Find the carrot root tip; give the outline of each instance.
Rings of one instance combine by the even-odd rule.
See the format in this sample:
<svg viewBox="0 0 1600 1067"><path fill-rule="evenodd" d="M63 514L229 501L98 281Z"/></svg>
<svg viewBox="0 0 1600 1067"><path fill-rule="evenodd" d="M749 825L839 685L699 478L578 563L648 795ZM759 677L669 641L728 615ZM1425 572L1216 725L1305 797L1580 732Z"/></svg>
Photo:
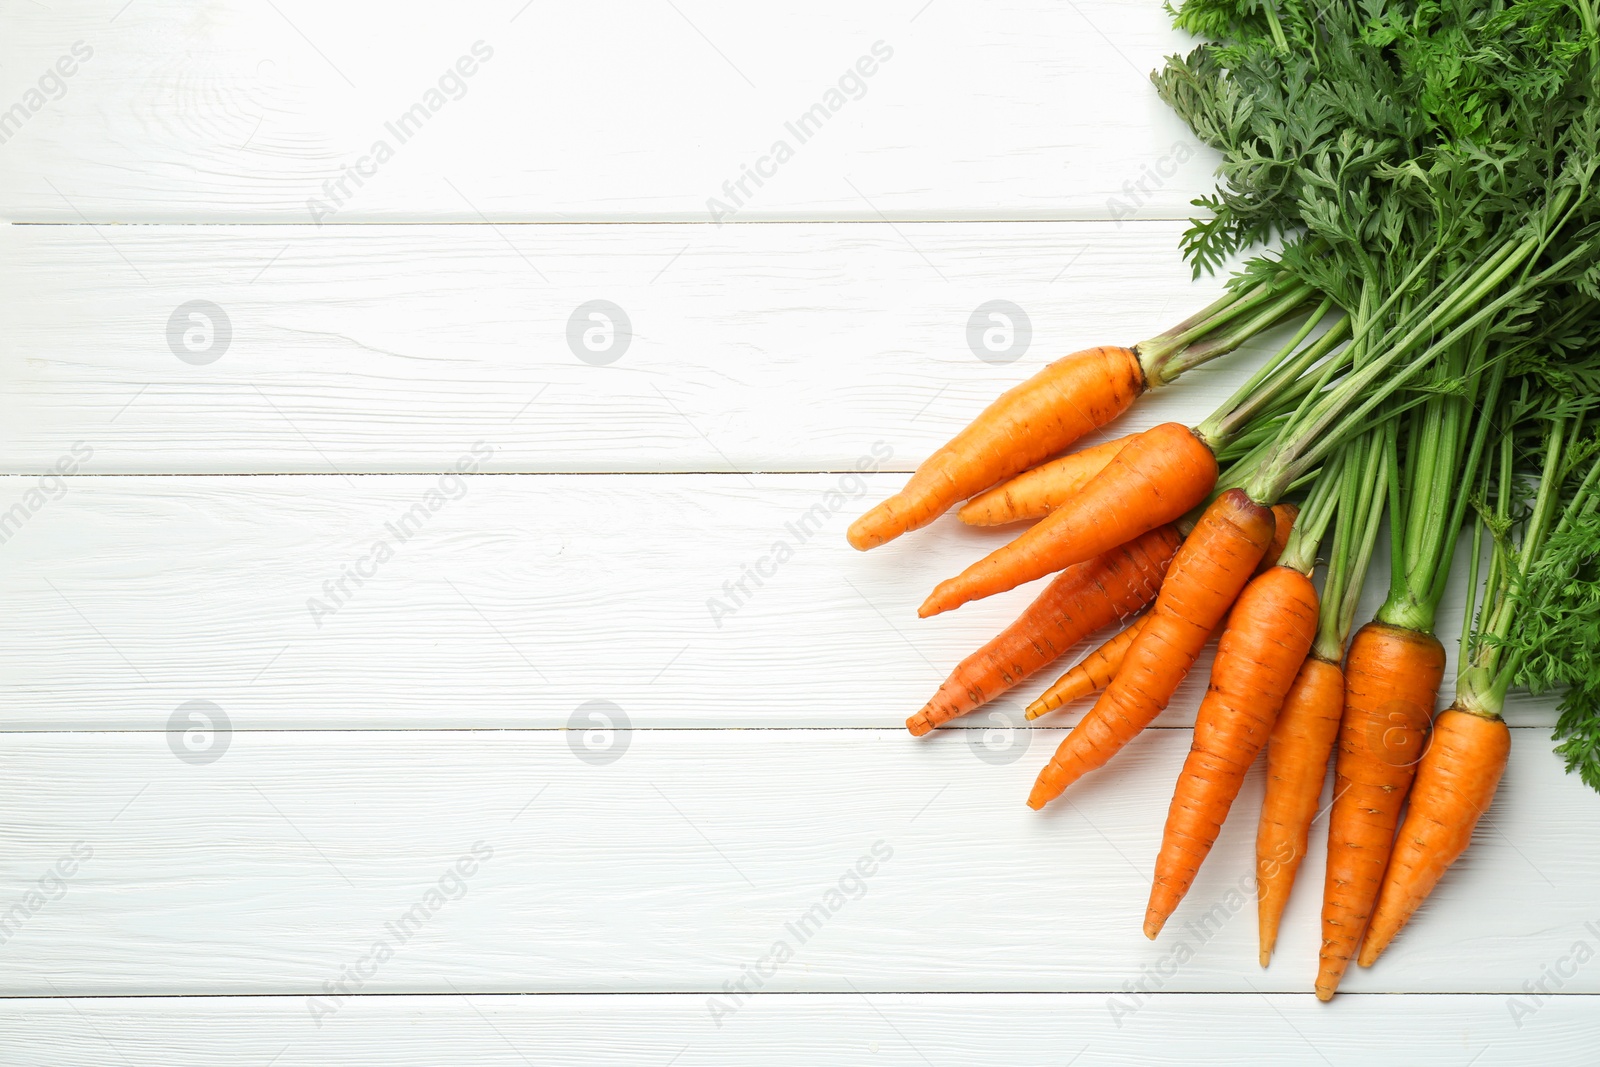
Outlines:
<svg viewBox="0 0 1600 1067"><path fill-rule="evenodd" d="M933 725L925 713L919 713L907 719L906 726L910 733L915 736L924 736L933 729Z"/></svg>

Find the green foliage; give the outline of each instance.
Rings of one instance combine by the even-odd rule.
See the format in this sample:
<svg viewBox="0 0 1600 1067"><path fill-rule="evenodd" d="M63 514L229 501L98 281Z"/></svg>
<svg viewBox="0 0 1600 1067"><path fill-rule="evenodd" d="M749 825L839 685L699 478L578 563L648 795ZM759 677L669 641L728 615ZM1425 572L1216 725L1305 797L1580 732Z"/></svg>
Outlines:
<svg viewBox="0 0 1600 1067"><path fill-rule="evenodd" d="M1520 663L1515 681L1536 693L1565 690L1554 737L1570 771L1577 771L1588 785L1600 791L1600 516L1590 515L1551 536L1542 557L1524 579L1520 618L1508 643Z"/></svg>
<svg viewBox="0 0 1600 1067"><path fill-rule="evenodd" d="M1319 5L1228 0L1189 0L1175 14L1176 25L1209 39L1184 57L1173 57L1152 77L1162 97L1202 140L1223 154L1217 191L1194 202L1203 212L1185 236L1183 249L1198 273L1215 269L1235 252L1301 230L1317 236L1356 278L1382 279L1385 256L1401 256L1448 233L1466 244L1517 228L1562 184L1586 187L1596 168L1597 115L1590 87L1595 36L1574 6L1555 0L1404 2L1341 0Z"/></svg>
<svg viewBox="0 0 1600 1067"><path fill-rule="evenodd" d="M1389 419L1403 419L1392 450L1397 553L1390 598L1429 623L1468 497L1495 550L1482 612L1465 638L1476 686L1498 701L1510 682L1539 691L1563 690L1560 751L1589 784L1600 790L1600 518L1600 439L1581 429L1600 403L1600 41L1591 0L1188 0L1172 11L1174 23L1204 42L1151 76L1161 96L1221 159L1216 190L1202 197L1181 245L1196 274L1215 271L1241 252L1283 242L1272 267L1313 286L1351 316L1354 358L1345 379L1325 382L1316 417L1280 419L1284 442L1299 431L1337 441ZM1315 459L1316 448L1295 442L1266 457L1267 470L1296 471L1296 448ZM1398 386L1354 371L1379 360L1382 371L1413 368ZM1262 448L1264 426L1249 443Z"/></svg>

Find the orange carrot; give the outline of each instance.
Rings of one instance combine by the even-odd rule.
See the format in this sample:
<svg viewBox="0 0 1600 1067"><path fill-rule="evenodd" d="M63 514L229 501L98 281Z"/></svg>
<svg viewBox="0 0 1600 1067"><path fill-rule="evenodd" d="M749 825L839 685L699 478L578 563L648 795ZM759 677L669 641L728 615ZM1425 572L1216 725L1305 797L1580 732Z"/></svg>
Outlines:
<svg viewBox="0 0 1600 1067"><path fill-rule="evenodd" d="M1282 916L1299 867L1308 850L1309 829L1316 815L1344 705L1344 674L1338 665L1313 655L1306 658L1282 706L1268 742L1266 783L1256 843L1260 964L1264 967L1270 962Z"/></svg>
<svg viewBox="0 0 1600 1067"><path fill-rule="evenodd" d="M908 730L918 736L999 696L1063 654L1087 635L1145 607L1154 598L1182 539L1172 526L1163 526L1088 562L1070 568L1054 579L1019 619L958 665L924 708L907 720Z"/></svg>
<svg viewBox="0 0 1600 1067"><path fill-rule="evenodd" d="M1358 958L1362 966L1370 966L1414 913L1445 872L1469 845L1475 826L1492 801L1509 757L1510 735L1505 721L1497 715L1481 714L1455 706L1443 712L1435 722L1433 739L1419 764L1405 819L1397 836L1375 910Z"/></svg>
<svg viewBox="0 0 1600 1067"><path fill-rule="evenodd" d="M1345 707L1340 727L1322 914L1322 944L1316 992L1320 1000L1330 1000L1356 951L1374 907L1390 855L1400 811L1422 752L1445 660L1443 647L1433 635L1374 621L1360 628L1352 642L1346 661Z"/></svg>
<svg viewBox="0 0 1600 1067"><path fill-rule="evenodd" d="M1278 566L1253 579L1240 595L1221 638L1208 689L1198 711L1192 746L1177 781L1158 857L1143 930L1153 940L1186 894L1215 841L1251 764L1267 741L1277 715L1315 636L1318 611L1317 593L1308 575L1291 567Z"/></svg>
<svg viewBox="0 0 1600 1067"><path fill-rule="evenodd" d="M904 533L927 525L955 504L1045 460L1122 414L1147 387L1138 357L1131 349L1106 345L1063 357L996 399L973 422L921 464L901 491L876 506L849 526L849 544L860 550L876 547Z"/></svg>
<svg viewBox="0 0 1600 1067"><path fill-rule="evenodd" d="M1031 720L1083 697L1099 692L1109 685L1120 668L1127 651L1148 616L1139 619L1086 656L1027 707L1025 717ZM1255 573L1260 575L1276 565L1299 513L1297 505L1285 502L1273 506L1275 525L1274 537Z"/></svg>
<svg viewBox="0 0 1600 1067"><path fill-rule="evenodd" d="M1035 467L969 500L958 513L962 522L975 526L991 526L1038 518L1069 500L1110 462L1135 435L1129 435L1086 448Z"/></svg>
<svg viewBox="0 0 1600 1067"><path fill-rule="evenodd" d="M1231 489L1209 506L1176 556L1150 615L1127 653L1120 671L1083 720L1069 733L1035 783L1027 803L1037 810L1087 772L1104 765L1163 709L1209 637L1248 580L1273 536L1274 517L1270 509L1252 502L1242 490Z"/></svg>
<svg viewBox="0 0 1600 1067"><path fill-rule="evenodd" d="M1101 691L1111 683L1120 668L1128 649L1148 618L1142 616L1089 654L1063 675L1037 699L1027 706L1025 717L1030 720L1085 696Z"/></svg>
<svg viewBox="0 0 1600 1067"><path fill-rule="evenodd" d="M958 607L968 601L1003 591L1100 554L1162 524L1176 520L1204 500L1217 479L1217 461L1210 448L1185 426L1169 422L1137 436L1094 478L1084 486L1070 506L1058 508L1013 541L938 586L917 611L923 618Z"/></svg>
<svg viewBox="0 0 1600 1067"><path fill-rule="evenodd" d="M1295 504L1288 502L1281 502L1272 506L1275 522L1273 539L1256 570L1255 574L1259 576L1277 565L1287 543L1288 538L1299 515L1299 509Z"/></svg>

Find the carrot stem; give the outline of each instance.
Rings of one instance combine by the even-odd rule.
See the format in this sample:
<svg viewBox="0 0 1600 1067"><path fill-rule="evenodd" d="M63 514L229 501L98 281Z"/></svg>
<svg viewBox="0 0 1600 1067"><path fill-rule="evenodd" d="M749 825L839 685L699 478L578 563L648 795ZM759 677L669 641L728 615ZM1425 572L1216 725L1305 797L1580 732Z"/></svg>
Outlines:
<svg viewBox="0 0 1600 1067"><path fill-rule="evenodd" d="M1235 350L1242 344L1291 316L1303 306L1313 293L1311 286L1301 285L1291 289L1252 318L1228 333L1191 344L1159 363L1143 363L1151 388L1170 382L1188 371ZM1331 302L1323 300L1324 309Z"/></svg>

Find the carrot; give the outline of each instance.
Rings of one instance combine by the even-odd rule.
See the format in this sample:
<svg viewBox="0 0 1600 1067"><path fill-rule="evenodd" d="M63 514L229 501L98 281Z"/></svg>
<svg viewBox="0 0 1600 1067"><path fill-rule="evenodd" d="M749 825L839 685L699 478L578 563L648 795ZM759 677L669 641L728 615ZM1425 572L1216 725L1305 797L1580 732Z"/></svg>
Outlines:
<svg viewBox="0 0 1600 1067"><path fill-rule="evenodd" d="M1086 448L1035 467L969 500L959 511L959 518L968 525L991 526L1038 518L1069 500L1110 462L1135 435L1129 435Z"/></svg>
<svg viewBox="0 0 1600 1067"><path fill-rule="evenodd" d="M1256 577L1277 566L1299 515L1299 509L1295 504L1288 502L1281 502L1272 506L1275 521L1273 538L1255 572Z"/></svg>
<svg viewBox="0 0 1600 1067"><path fill-rule="evenodd" d="M1593 722L1595 599L1596 514L1600 512L1600 456L1583 448L1595 432L1584 416L1537 416L1537 490L1530 504L1522 497L1521 484L1528 471L1516 454L1527 446L1505 431L1473 495L1477 501L1493 501L1493 512L1481 511L1473 532L1454 702L1435 721L1432 741L1419 763L1408 810L1396 839L1358 961L1365 966L1373 964L1471 841L1476 824L1493 800L1510 752L1510 733L1502 717L1507 694L1513 685L1531 685L1535 691L1572 685L1563 706L1562 724L1571 724L1583 708L1586 725ZM1593 761L1579 766L1588 784L1599 785ZM1542 386L1523 383L1518 386L1523 401ZM1480 566L1486 541L1490 549L1481 586ZM1573 770L1576 755L1568 748L1568 769Z"/></svg>
<svg viewBox="0 0 1600 1067"><path fill-rule="evenodd" d="M1083 697L1100 691L1110 684L1121 666L1127 651L1148 616L1139 619L1086 656L1027 707L1025 717L1031 720ZM1285 502L1273 506L1275 525L1274 537L1255 572L1259 575L1274 567L1283 551L1290 531L1300 511L1296 505Z"/></svg>
<svg viewBox="0 0 1600 1067"><path fill-rule="evenodd" d="M1480 714L1455 706L1441 713L1435 723L1432 740L1418 767L1406 815L1398 834L1371 922L1358 957L1362 967L1372 965L1448 869L1469 845L1476 824L1493 799L1509 756L1510 732L1499 715Z"/></svg>
<svg viewBox="0 0 1600 1067"><path fill-rule="evenodd" d="M1208 689L1198 711L1192 746L1176 784L1157 861L1143 932L1153 940L1187 892L1212 847L1249 768L1267 740L1279 710L1313 643L1318 613L1317 593L1308 575L1291 567L1277 566L1250 581L1240 595L1221 638Z"/></svg>
<svg viewBox="0 0 1600 1067"><path fill-rule="evenodd" d="M1145 607L1154 598L1182 539L1172 526L1164 526L1060 574L1014 623L958 665L923 709L907 720L907 729L918 736L999 696L1063 654L1087 635Z"/></svg>
<svg viewBox="0 0 1600 1067"><path fill-rule="evenodd" d="M1216 481L1219 466L1210 448L1183 425L1168 422L1137 436L1094 478L1081 489L1071 506L1056 509L1010 543L934 589L917 613L923 618L958 607L968 601L1003 591L1100 554L1147 531L1177 519L1203 501Z"/></svg>
<svg viewBox="0 0 1600 1067"><path fill-rule="evenodd" d="M1322 917L1322 944L1316 994L1324 1002L1333 996L1363 934L1377 898L1403 802L1421 752L1445 662L1444 648L1433 635L1376 621L1363 626L1352 641L1346 664L1345 708L1339 731L1335 793L1331 813Z"/></svg>
<svg viewBox="0 0 1600 1067"><path fill-rule="evenodd" d="M1344 705L1344 674L1338 665L1313 654L1305 659L1274 724L1267 746L1267 778L1256 842L1259 944L1260 964L1265 968L1270 960L1282 916L1299 867L1308 850L1309 830L1316 815Z"/></svg>
<svg viewBox="0 0 1600 1067"><path fill-rule="evenodd" d="M1304 858L1344 712L1346 679L1340 667L1384 510L1388 481L1383 463L1384 437L1375 433L1346 447L1324 467L1308 498L1306 516L1286 550L1286 563L1308 568L1317 557L1323 534L1338 513L1337 534L1327 555L1327 573L1322 587L1318 632L1311 652L1300 668L1268 740L1266 780L1256 837L1259 961L1264 968L1270 962L1285 908Z"/></svg>
<svg viewBox="0 0 1600 1067"><path fill-rule="evenodd" d="M1123 662L1127 651L1150 616L1142 616L1089 654L1063 675L1026 709L1025 717L1030 720L1085 696L1101 691L1111 683Z"/></svg>
<svg viewBox="0 0 1600 1067"><path fill-rule="evenodd" d="M1069 733L1037 779L1027 803L1037 810L1087 772L1104 765L1162 710L1263 555L1273 536L1274 518L1270 509L1252 502L1242 490L1232 489L1224 493L1207 508L1174 560L1146 623L1128 651L1120 671L1083 720Z"/></svg>
<svg viewBox="0 0 1600 1067"><path fill-rule="evenodd" d="M1053 362L1031 378L1002 394L962 431L921 464L901 492L885 500L852 523L847 534L850 545L861 550L871 549L907 532L927 525L955 504L1041 462L1122 414L1147 386L1136 352L1117 346L1103 346L1082 351Z"/></svg>

